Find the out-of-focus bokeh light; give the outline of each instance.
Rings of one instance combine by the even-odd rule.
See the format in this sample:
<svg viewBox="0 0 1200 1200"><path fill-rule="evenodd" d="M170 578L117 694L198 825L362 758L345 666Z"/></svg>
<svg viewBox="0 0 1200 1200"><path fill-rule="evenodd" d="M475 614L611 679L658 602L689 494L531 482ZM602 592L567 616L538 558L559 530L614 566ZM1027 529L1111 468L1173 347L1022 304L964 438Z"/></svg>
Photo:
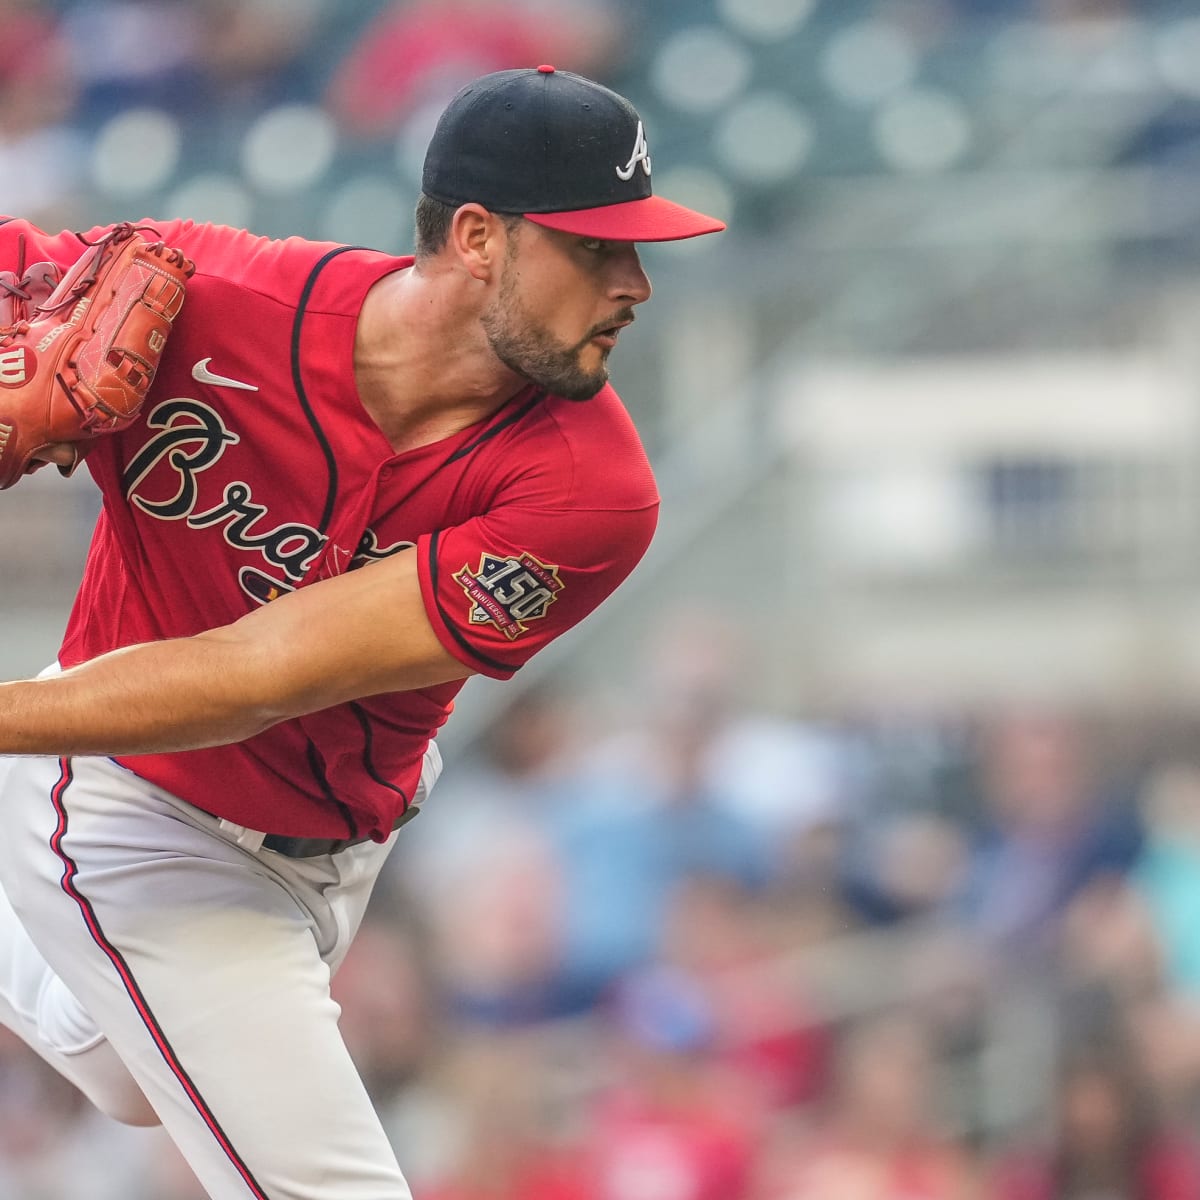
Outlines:
<svg viewBox="0 0 1200 1200"><path fill-rule="evenodd" d="M667 102L682 110L702 114L711 113L722 108L744 90L753 73L753 58L741 43L717 27L696 27L676 33L659 51L652 67L652 80L660 96Z"/></svg>

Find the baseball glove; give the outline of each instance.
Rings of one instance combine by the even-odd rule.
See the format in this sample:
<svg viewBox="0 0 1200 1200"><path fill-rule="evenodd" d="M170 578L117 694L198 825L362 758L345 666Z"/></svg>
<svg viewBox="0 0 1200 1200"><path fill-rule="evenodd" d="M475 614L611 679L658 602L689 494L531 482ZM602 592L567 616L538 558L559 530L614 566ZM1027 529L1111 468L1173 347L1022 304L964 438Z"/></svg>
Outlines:
<svg viewBox="0 0 1200 1200"><path fill-rule="evenodd" d="M0 273L0 491L43 464L32 456L57 443L76 443L76 462L92 438L128 427L138 417L195 267L180 251L144 239L140 229L123 222L103 235L60 277L54 264L40 263Z"/></svg>

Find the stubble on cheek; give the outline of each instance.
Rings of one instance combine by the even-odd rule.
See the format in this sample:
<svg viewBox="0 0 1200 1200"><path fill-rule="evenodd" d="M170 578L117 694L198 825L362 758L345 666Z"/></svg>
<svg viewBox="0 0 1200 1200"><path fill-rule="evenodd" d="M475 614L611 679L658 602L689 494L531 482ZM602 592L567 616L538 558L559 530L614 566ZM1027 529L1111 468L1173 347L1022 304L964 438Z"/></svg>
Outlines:
<svg viewBox="0 0 1200 1200"><path fill-rule="evenodd" d="M482 316L481 322L492 350L506 367L546 391L570 400L586 400L594 396L608 380L608 350L601 350L599 366L590 370L583 367L583 356L595 333L590 333L574 346L563 345L531 316L521 303L508 276L504 281L495 302Z"/></svg>

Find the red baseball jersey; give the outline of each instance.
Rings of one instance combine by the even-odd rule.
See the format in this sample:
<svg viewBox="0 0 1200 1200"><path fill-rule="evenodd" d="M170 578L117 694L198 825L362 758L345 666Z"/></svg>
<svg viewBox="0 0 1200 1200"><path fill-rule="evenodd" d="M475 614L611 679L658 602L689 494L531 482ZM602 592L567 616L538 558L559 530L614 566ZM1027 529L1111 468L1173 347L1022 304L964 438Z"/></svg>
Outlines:
<svg viewBox="0 0 1200 1200"><path fill-rule="evenodd" d="M182 636L225 625L281 594L405 550L416 552L427 616L447 650L475 672L506 679L542 647L586 616L624 579L645 552L656 522L659 497L634 425L611 387L581 404L527 389L487 419L441 441L396 455L357 397L353 361L357 314L371 284L413 261L359 248L292 239L275 241L219 226L153 221L156 233L198 265L142 417L128 431L98 440L86 461L102 493L103 505L59 658L66 668L123 645ZM370 697L288 721L239 744L206 750L120 758L121 764L195 805L253 829L294 836L384 838L414 793L428 741L446 720L461 681L425 689ZM19 238L25 238L25 261L72 262L85 248L76 234L46 235L23 221L0 222L0 267L15 266Z"/></svg>

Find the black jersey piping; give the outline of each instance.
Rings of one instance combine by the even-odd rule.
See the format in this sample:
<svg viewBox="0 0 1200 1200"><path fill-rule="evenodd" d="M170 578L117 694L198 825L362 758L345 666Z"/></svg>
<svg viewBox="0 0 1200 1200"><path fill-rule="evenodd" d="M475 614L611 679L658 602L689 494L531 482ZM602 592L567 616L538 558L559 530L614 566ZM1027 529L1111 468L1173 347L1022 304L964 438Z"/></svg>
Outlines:
<svg viewBox="0 0 1200 1200"><path fill-rule="evenodd" d="M359 837L359 828L349 807L337 798L325 774L320 752L310 737L307 741L306 758L311 771L325 799L337 809L345 821L349 832L349 840Z"/></svg>
<svg viewBox="0 0 1200 1200"><path fill-rule="evenodd" d="M373 760L373 749L374 735L370 717L358 702L350 702L349 706L359 724L364 736L363 768L368 777L382 787L400 796L404 806L402 811L407 812L410 804L410 798L404 790L381 776Z"/></svg>
<svg viewBox="0 0 1200 1200"><path fill-rule="evenodd" d="M477 650L461 635L441 602L439 590L439 569L437 551L440 532L436 531L431 534L429 548L429 566L431 581L431 589L442 621L458 645L475 660L500 671L515 672L520 667L493 659Z"/></svg>
<svg viewBox="0 0 1200 1200"><path fill-rule="evenodd" d="M493 426L483 432L470 443L458 449L447 458L443 466L447 466L473 452L480 446L503 430L518 422L547 395L544 391L538 391L524 404Z"/></svg>
<svg viewBox="0 0 1200 1200"><path fill-rule="evenodd" d="M349 251L366 249L358 246L342 246L330 251L319 260L312 269L302 290L293 325L291 349L292 375L296 395L325 459L328 473L328 487L323 511L318 527L319 532L326 533L332 518L336 500L338 481L337 461L331 445L308 399L301 373L301 333L306 310L319 275L334 258Z"/></svg>

